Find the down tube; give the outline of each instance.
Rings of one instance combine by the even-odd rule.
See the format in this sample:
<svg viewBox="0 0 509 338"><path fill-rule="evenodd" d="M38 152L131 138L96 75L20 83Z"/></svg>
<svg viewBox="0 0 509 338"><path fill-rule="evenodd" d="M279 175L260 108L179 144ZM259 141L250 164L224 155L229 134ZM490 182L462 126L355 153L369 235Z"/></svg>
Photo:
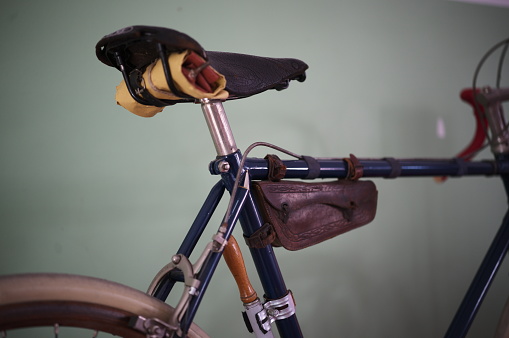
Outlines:
<svg viewBox="0 0 509 338"><path fill-rule="evenodd" d="M261 249L250 248L251 254L266 296L269 299L278 299L286 296L288 292L272 247L270 245ZM251 193L248 193L244 207L239 219L245 236L250 236L263 225L258 209L252 197ZM303 337L296 315L295 314L286 319L278 320L275 322L278 329L279 333L282 338L296 338Z"/></svg>

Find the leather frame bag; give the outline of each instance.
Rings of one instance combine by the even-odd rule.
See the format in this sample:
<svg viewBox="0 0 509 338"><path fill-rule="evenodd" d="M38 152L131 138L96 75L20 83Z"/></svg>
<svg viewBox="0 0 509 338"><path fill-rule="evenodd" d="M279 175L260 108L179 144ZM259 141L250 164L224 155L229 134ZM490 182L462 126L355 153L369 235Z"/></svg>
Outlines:
<svg viewBox="0 0 509 338"><path fill-rule="evenodd" d="M268 232L275 232L275 236L264 236L273 240L272 246L281 246L292 251L299 250L314 245L371 222L375 218L377 203L377 192L375 184L371 181L338 180L331 182L321 182L281 181L277 182L263 181L252 181L251 190L253 195L258 204L265 222L269 223L271 228ZM267 234L267 228L262 231ZM261 243L257 239L253 242ZM248 245L251 240L247 239Z"/></svg>

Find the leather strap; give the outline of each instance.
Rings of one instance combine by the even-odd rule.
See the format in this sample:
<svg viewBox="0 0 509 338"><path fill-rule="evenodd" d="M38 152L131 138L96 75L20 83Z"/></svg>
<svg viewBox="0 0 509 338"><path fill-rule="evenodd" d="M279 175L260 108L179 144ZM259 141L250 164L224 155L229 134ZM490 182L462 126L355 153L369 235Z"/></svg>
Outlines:
<svg viewBox="0 0 509 338"><path fill-rule="evenodd" d="M314 158L310 156L302 156L302 159L307 163L308 167L308 175L304 178L309 179L314 179L319 177L320 173L320 165L318 161Z"/></svg>
<svg viewBox="0 0 509 338"><path fill-rule="evenodd" d="M401 167L400 163L396 159L391 157L387 157L383 159L388 162L391 167L391 171L389 175L383 176L386 178L395 178L401 175Z"/></svg>
<svg viewBox="0 0 509 338"><path fill-rule="evenodd" d="M244 236L245 241L248 247L253 248L263 248L272 243L276 238L276 234L271 224L266 222L263 226L256 231L249 237Z"/></svg>
<svg viewBox="0 0 509 338"><path fill-rule="evenodd" d="M348 180L356 181L363 176L363 167L362 165L356 157L352 154L351 153L349 158L343 158L343 160L347 163L348 167L348 170L346 178Z"/></svg>
<svg viewBox="0 0 509 338"><path fill-rule="evenodd" d="M284 177L286 173L286 167L281 160L277 155L269 154L267 156L266 154L265 158L268 162L268 179L271 181L275 182L279 181L284 178Z"/></svg>

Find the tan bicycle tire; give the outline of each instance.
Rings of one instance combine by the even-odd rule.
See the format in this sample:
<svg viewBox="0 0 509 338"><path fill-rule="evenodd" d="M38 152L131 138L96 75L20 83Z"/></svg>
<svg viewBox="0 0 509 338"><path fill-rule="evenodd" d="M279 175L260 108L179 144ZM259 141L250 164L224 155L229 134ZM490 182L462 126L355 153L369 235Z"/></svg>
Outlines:
<svg viewBox="0 0 509 338"><path fill-rule="evenodd" d="M59 274L24 274L18 275L0 276L0 332L22 327L47 326L52 326L56 323L62 326L68 326L88 328L126 337L143 337L146 336L128 326L130 316L136 315L168 321L174 311L172 307L138 290L116 283L97 278L73 275ZM187 335L191 338L204 338L209 336L193 323Z"/></svg>
<svg viewBox="0 0 509 338"><path fill-rule="evenodd" d="M495 338L509 338L509 296L504 306L504 308L501 314L497 328L495 335Z"/></svg>

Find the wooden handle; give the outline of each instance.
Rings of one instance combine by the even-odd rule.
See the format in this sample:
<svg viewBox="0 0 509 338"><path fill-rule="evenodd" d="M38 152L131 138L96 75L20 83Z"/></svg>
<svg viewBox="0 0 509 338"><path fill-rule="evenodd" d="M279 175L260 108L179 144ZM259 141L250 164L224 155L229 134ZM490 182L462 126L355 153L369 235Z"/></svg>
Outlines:
<svg viewBox="0 0 509 338"><path fill-rule="evenodd" d="M239 290L240 298L243 303L251 303L257 299L257 295L249 280L241 251L235 238L231 236L226 247L223 252L223 255L228 266L237 284Z"/></svg>

